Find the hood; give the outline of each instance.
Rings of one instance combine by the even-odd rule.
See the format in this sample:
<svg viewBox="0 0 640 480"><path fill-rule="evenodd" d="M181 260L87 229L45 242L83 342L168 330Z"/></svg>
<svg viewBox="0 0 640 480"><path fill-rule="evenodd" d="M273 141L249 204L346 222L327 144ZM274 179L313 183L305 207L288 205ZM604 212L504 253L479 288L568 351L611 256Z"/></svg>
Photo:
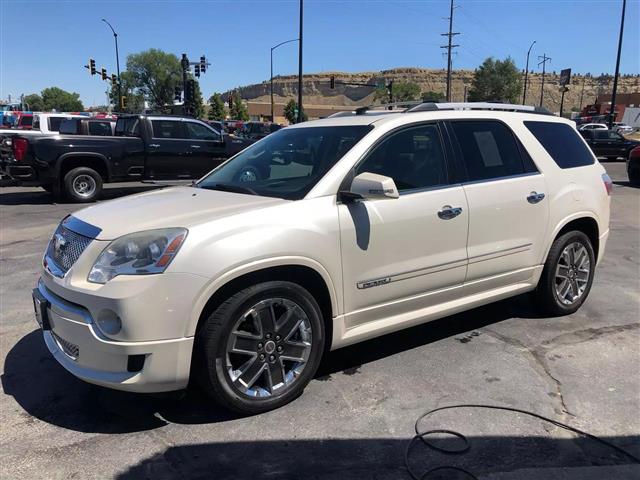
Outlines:
<svg viewBox="0 0 640 480"><path fill-rule="evenodd" d="M186 187L172 187L126 197L100 203L73 213L72 216L101 229L96 238L100 240L113 240L125 234L158 228L177 227L187 228L230 215L287 202L281 199Z"/></svg>

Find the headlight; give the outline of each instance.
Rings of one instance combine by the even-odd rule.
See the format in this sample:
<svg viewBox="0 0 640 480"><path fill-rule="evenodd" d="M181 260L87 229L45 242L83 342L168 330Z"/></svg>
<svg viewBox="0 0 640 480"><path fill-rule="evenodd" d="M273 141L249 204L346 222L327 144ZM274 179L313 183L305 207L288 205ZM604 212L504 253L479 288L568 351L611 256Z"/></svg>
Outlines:
<svg viewBox="0 0 640 480"><path fill-rule="evenodd" d="M187 235L187 230L182 228L152 230L125 235L110 243L102 252L94 264L88 276L89 282L104 284L118 275L140 275L162 273L170 263L179 249Z"/></svg>

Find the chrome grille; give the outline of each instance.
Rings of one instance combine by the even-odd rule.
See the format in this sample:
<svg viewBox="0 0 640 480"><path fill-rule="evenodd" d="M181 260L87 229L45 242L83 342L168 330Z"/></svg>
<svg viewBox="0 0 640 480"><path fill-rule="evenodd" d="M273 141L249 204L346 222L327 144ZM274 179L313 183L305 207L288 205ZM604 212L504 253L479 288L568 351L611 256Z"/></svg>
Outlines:
<svg viewBox="0 0 640 480"><path fill-rule="evenodd" d="M73 266L87 246L91 243L92 239L76 233L66 228L61 223L55 232L47 248L46 259L47 262L53 262L63 275Z"/></svg>
<svg viewBox="0 0 640 480"><path fill-rule="evenodd" d="M79 347L76 345L68 341L63 339L54 333L52 331L52 334L58 345L63 352L73 360L77 360L79 356Z"/></svg>

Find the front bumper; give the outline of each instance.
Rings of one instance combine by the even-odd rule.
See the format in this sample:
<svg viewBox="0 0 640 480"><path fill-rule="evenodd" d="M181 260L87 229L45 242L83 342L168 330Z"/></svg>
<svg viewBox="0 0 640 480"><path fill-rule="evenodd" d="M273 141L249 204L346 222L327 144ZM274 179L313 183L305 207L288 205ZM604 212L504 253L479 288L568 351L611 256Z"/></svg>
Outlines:
<svg viewBox="0 0 640 480"><path fill-rule="evenodd" d="M80 305L72 303L55 294L40 280L37 287L40 298L46 299L46 314L51 330L43 330L44 339L48 349L57 361L67 370L81 379L91 383L116 389L137 392L159 392L183 389L188 383L194 337L188 337L140 342L115 341L106 337L97 327L89 311Z"/></svg>

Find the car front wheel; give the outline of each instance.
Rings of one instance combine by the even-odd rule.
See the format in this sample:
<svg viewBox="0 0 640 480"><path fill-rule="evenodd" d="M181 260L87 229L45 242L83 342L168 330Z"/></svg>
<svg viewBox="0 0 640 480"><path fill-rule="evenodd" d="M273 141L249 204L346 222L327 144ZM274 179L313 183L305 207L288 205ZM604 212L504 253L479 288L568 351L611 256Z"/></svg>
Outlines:
<svg viewBox="0 0 640 480"><path fill-rule="evenodd" d="M233 295L215 309L198 331L196 343L196 358L199 383L212 398L225 407L243 414L256 414L283 406L300 395L315 373L320 362L324 346L324 326L320 309L312 295L298 284L281 281L269 281L246 288Z"/></svg>
<svg viewBox="0 0 640 480"><path fill-rule="evenodd" d="M578 310L589 294L593 280L595 268L595 256L593 247L587 235L580 231L572 231L564 234L555 240L549 252L536 293L541 308L551 315L565 315L573 313Z"/></svg>

